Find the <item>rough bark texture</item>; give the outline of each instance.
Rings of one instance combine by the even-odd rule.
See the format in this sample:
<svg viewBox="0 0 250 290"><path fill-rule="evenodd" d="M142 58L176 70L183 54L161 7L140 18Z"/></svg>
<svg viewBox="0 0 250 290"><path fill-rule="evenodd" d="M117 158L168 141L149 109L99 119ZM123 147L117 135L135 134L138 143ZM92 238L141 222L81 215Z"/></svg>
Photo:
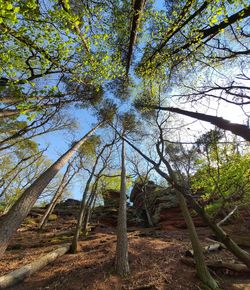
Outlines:
<svg viewBox="0 0 250 290"><path fill-rule="evenodd" d="M86 199L88 194L91 182L94 176L95 172L99 159L102 155L105 149L108 145L105 145L102 149L97 156L94 164L89 177L86 183L86 185L83 194L81 204L79 215L76 227L74 236L73 237L71 247L70 249L71 253L76 253L77 251L78 240L81 232L83 221L85 218L87 214L87 210L89 206L89 205Z"/></svg>
<svg viewBox="0 0 250 290"><path fill-rule="evenodd" d="M30 211L36 201L45 188L59 171L62 168L75 152L100 125L99 123L81 139L77 142L53 164L32 183L31 186L26 189L21 196L13 206L8 212L8 213L0 218L0 257L2 256L6 249L11 238L23 221Z"/></svg>
<svg viewBox="0 0 250 290"><path fill-rule="evenodd" d="M188 209L185 199L181 193L177 191L177 195L182 212L183 215L188 229L191 242L193 250L195 262L196 262L196 268L197 274L200 279L208 289L218 289L218 285L209 272L206 265L205 260L200 242L193 222Z"/></svg>
<svg viewBox="0 0 250 290"><path fill-rule="evenodd" d="M134 3L133 7L134 13L132 21L129 44L127 60L126 69L126 75L128 75L134 47L136 42L137 34L140 22L141 16L142 16L146 0L135 0Z"/></svg>
<svg viewBox="0 0 250 290"><path fill-rule="evenodd" d="M1 277L0 278L0 289L4 289L8 287L12 286L20 282L31 275L32 274L38 271L44 267L48 264L52 262L57 258L63 255L68 252L69 248L69 245L66 245L59 248L47 254L41 258L31 263L11 272Z"/></svg>
<svg viewBox="0 0 250 290"><path fill-rule="evenodd" d="M70 247L70 252L74 254L76 253L78 249L77 249L79 237L81 232L82 224L83 220L86 210L85 202L85 198L83 198L81 205L81 207L75 231L72 241L72 243Z"/></svg>
<svg viewBox="0 0 250 290"><path fill-rule="evenodd" d="M123 277L127 276L130 272L128 260L128 249L127 228L127 224L126 201L126 180L125 157L125 143L123 139L122 141L121 168L121 181L120 200L118 216L117 237L116 254L115 265L115 269L117 274Z"/></svg>
<svg viewBox="0 0 250 290"><path fill-rule="evenodd" d="M75 174L72 174L68 180L67 179L72 163L70 162L68 165L64 174L61 182L54 196L44 214L39 224L39 229L43 229L46 225L49 218L55 207L60 199L62 195L64 190L71 180Z"/></svg>

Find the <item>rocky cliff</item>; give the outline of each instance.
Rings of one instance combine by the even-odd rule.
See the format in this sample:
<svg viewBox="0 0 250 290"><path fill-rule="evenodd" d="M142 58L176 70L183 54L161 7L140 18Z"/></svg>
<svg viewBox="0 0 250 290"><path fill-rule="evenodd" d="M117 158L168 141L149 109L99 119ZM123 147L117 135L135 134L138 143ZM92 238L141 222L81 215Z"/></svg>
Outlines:
<svg viewBox="0 0 250 290"><path fill-rule="evenodd" d="M177 228L187 228L179 206L176 195L175 191L172 187L166 188L156 185L153 181L148 181L147 184L140 183L136 183L133 188L131 192L130 200L133 204L136 210L136 213L139 218L143 219L146 225L159 225L163 230L169 230ZM202 220L198 216L193 218L196 226L202 226L203 224Z"/></svg>

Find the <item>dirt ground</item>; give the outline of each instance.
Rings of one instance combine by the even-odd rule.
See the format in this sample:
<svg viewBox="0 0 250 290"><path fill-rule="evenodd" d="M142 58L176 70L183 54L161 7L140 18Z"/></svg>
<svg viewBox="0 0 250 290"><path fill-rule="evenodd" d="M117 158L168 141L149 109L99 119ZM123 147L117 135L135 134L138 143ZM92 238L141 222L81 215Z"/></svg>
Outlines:
<svg viewBox="0 0 250 290"><path fill-rule="evenodd" d="M197 278L193 267L187 266L180 261L181 256L185 256L185 251L191 247L186 230L177 230L165 232L155 228L129 228L129 257L131 276L124 278L119 278L113 270L116 242L115 229L102 225L94 225L90 234L79 242L79 251L76 255L66 254L25 280L25 281L9 289L23 290L54 289L85 289L102 290L133 289L142 290L146 289L191 290L202 289L201 284ZM69 242L72 236L72 229L75 221L71 219L60 218L56 221L52 222L44 232L37 232L35 224L27 225L19 230L9 247L0 263L0 276L33 261L56 248L60 245ZM250 290L250 278L246 274L234 273L227 270L217 270L213 275L224 290ZM208 254L207 259L230 261L235 260L233 256L225 250ZM199 236L204 246L209 244L205 238L212 237L212 233L206 228L198 228Z"/></svg>

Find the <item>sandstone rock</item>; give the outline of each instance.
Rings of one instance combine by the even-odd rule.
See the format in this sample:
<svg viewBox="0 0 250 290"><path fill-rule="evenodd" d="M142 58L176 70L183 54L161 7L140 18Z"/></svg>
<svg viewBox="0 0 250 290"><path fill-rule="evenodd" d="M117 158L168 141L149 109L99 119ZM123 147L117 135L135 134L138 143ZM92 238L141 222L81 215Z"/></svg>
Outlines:
<svg viewBox="0 0 250 290"><path fill-rule="evenodd" d="M72 199L68 199L64 201L63 201L58 204L57 203L57 207L63 206L65 207L69 207L67 208L72 207L80 207L81 202L78 200Z"/></svg>
<svg viewBox="0 0 250 290"><path fill-rule="evenodd" d="M162 229L167 230L179 229L186 228L186 224L181 212L178 202L176 194L174 189L170 187L166 188L159 186L155 184L150 180L145 186L141 183L137 183L132 190L130 198L131 202L133 202L133 206L135 207L137 216L144 220L145 224L149 224L148 215L149 215L154 225L159 225ZM199 217L194 218L195 225L200 226L205 225Z"/></svg>
<svg viewBox="0 0 250 290"><path fill-rule="evenodd" d="M120 193L119 191L110 189L111 190L109 190L104 193L103 194L104 203L104 207L114 207L118 208L119 206L119 201Z"/></svg>
<svg viewBox="0 0 250 290"><path fill-rule="evenodd" d="M99 206L94 209L92 216L93 221L94 221L100 224L110 227L115 227L117 226L118 208L103 206ZM138 225L137 224L137 219L134 208L128 207L127 210L127 224L129 227Z"/></svg>

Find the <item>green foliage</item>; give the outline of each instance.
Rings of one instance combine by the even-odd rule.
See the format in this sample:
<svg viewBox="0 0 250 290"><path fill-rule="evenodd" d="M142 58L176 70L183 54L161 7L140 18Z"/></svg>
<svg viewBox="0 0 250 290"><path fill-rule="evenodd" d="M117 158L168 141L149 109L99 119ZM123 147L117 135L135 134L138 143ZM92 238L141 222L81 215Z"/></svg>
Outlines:
<svg viewBox="0 0 250 290"><path fill-rule="evenodd" d="M105 99L100 105L98 109L97 115L98 119L100 122L104 122L104 125L106 125L106 123L112 123L114 117L117 111L117 106L114 102L114 101L110 99Z"/></svg>
<svg viewBox="0 0 250 290"><path fill-rule="evenodd" d="M120 190L121 182L120 172L116 172L114 175L106 176L102 176L99 181L98 186L98 192L102 194L109 190L115 190L119 191ZM126 187L127 189L132 186L132 181L131 179L127 179L126 183Z"/></svg>
<svg viewBox="0 0 250 290"><path fill-rule="evenodd" d="M0 158L0 213L6 212L15 202L29 185L41 175L52 163L44 156L43 157L43 152L40 152L37 143L28 139L18 143L12 147L12 151L5 155ZM46 188L40 198L46 197L47 198L54 193L54 188L57 187L60 181L60 175L55 178L51 185Z"/></svg>
<svg viewBox="0 0 250 290"><path fill-rule="evenodd" d="M79 151L80 155L86 156L87 157L94 158L96 155L96 150L97 148L100 144L101 143L100 136L96 135L93 135L88 138L81 147Z"/></svg>
<svg viewBox="0 0 250 290"><path fill-rule="evenodd" d="M209 162L206 160L196 160L199 168L193 177L192 182L192 187L195 192L202 192L202 197L203 201L208 202L207 209L213 213L217 212L221 209L229 208L237 204L242 205L247 202L250 202L250 153L241 154L232 147L212 149L209 153Z"/></svg>
<svg viewBox="0 0 250 290"><path fill-rule="evenodd" d="M239 12L250 4L246 0L238 1L229 1L219 0L217 1L166 1L166 9L159 10L154 6L146 12L149 14L148 28L146 33L148 40L143 51L143 56L141 62L137 65L136 70L137 75L145 79L154 81L159 78L169 79L177 75L185 74L190 68L196 65L199 59L202 61L207 56L206 63L209 65L215 65L217 56L224 55L220 49L210 49L206 46L207 40L209 43L209 36L218 38L227 48L228 44L225 40L229 37L231 32L228 27L229 17L235 13L239 13L239 20L243 17L244 12ZM244 25L244 21L234 21L233 26L240 31ZM216 28L218 26L218 31L212 31L210 35L206 35L203 29ZM230 39L237 47L237 39L230 38ZM225 24L219 29L219 24Z"/></svg>
<svg viewBox="0 0 250 290"><path fill-rule="evenodd" d="M55 214L51 214L48 219L48 221L53 221L57 220L58 216Z"/></svg>
<svg viewBox="0 0 250 290"><path fill-rule="evenodd" d="M135 114L130 112L125 112L121 117L122 127L124 132L128 133L129 132L135 131L138 126L137 126L139 122L136 118Z"/></svg>

